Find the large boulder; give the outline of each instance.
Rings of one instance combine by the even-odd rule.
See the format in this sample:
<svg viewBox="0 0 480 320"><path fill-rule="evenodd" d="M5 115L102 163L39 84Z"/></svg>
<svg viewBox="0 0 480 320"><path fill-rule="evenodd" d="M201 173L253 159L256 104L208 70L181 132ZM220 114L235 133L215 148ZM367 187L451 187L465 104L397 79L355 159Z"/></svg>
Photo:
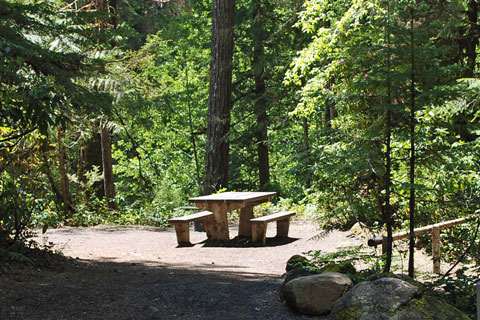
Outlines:
<svg viewBox="0 0 480 320"><path fill-rule="evenodd" d="M318 275L320 273L312 270L308 270L300 268L294 268L289 271L283 275L284 281L281 287L280 292L280 298L283 302L284 301L286 300L285 293L285 287L288 282L297 278L302 277L314 275Z"/></svg>
<svg viewBox="0 0 480 320"><path fill-rule="evenodd" d="M299 313L314 316L326 314L332 309L335 303L352 285L350 278L343 274L334 272L331 272L322 274L305 276L294 279L285 284L283 291L284 298L287 304Z"/></svg>
<svg viewBox="0 0 480 320"><path fill-rule="evenodd" d="M421 295L418 287L403 280L395 278L382 278L372 281L366 281L358 284L350 290L337 301L331 312L330 316L332 320L388 320L392 319L399 320L418 320L429 319L436 320L469 319L460 311L437 297L429 295Z"/></svg>
<svg viewBox="0 0 480 320"><path fill-rule="evenodd" d="M293 269L284 274L282 277L284 277L284 286L289 282L297 278L306 276L317 275L322 273L314 270L309 270L298 268L294 268L296 269Z"/></svg>

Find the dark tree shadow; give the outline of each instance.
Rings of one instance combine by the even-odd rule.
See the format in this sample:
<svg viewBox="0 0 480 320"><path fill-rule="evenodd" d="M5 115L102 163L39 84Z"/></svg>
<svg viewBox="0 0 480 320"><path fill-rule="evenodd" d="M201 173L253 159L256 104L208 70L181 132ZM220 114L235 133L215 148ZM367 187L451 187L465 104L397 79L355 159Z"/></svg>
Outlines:
<svg viewBox="0 0 480 320"><path fill-rule="evenodd" d="M221 270L216 265L186 265L164 264L152 261L142 261L126 263L110 262L95 262L78 260L62 270L46 268L23 277L17 273L5 274L0 277L0 287L2 291L0 298L0 319L137 319L270 319L274 320L305 319L294 313L279 300L281 278L273 275Z"/></svg>
<svg viewBox="0 0 480 320"><path fill-rule="evenodd" d="M283 237L274 237L266 238L265 244L257 242L252 242L251 238L247 237L238 236L234 238L227 241L222 241L206 240L200 243L205 247L220 247L237 248L260 247L274 247L288 244L299 240L299 238Z"/></svg>

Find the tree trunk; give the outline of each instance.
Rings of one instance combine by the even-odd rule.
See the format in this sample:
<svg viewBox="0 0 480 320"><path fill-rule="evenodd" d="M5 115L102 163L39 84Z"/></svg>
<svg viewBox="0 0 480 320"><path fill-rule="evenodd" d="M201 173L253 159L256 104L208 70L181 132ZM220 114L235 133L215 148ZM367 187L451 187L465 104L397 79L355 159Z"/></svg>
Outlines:
<svg viewBox="0 0 480 320"><path fill-rule="evenodd" d="M113 28L117 28L118 21L117 16L117 0L109 0L109 5L108 10L110 18L110 23L112 24Z"/></svg>
<svg viewBox="0 0 480 320"><path fill-rule="evenodd" d="M79 158L77 172L80 181L83 183L87 182L87 178L86 173L97 168L103 173L102 153L101 142L101 136L100 132L94 132L91 138L87 140L84 144L82 144L79 150ZM105 197L103 182L101 181L97 181L90 187L95 194L98 199Z"/></svg>
<svg viewBox="0 0 480 320"><path fill-rule="evenodd" d="M104 11L105 9L105 0L95 0L95 6L98 11Z"/></svg>
<svg viewBox="0 0 480 320"><path fill-rule="evenodd" d="M58 189L55 183L55 179L53 177L53 173L51 172L50 165L48 160L47 153L49 150L48 142L45 138L45 140L43 140L42 145L41 152L44 164L45 171L44 172L50 184L50 186L57 200L58 205L63 202L63 197L59 190Z"/></svg>
<svg viewBox="0 0 480 320"><path fill-rule="evenodd" d="M476 65L477 48L479 40L479 28L477 24L478 22L478 5L477 0L468 0L468 8L466 13L468 18L467 34L465 38L464 37L465 52L467 59L467 69L464 75L466 77L474 77L474 73Z"/></svg>
<svg viewBox="0 0 480 320"><path fill-rule="evenodd" d="M101 139L102 155L102 159L104 179L104 190L108 208L113 210L117 210L117 205L114 199L115 197L115 190L113 170L113 164L111 150L111 138L110 131L107 126L106 120L102 118L100 121Z"/></svg>
<svg viewBox="0 0 480 320"><path fill-rule="evenodd" d="M65 166L65 155L63 145L63 133L61 129L58 129L58 136L57 134L58 142L58 151L59 167L59 171L61 179L62 197L63 202L64 206L64 219L68 218L69 214L70 203L69 198L70 198L69 189L69 182Z"/></svg>
<svg viewBox="0 0 480 320"><path fill-rule="evenodd" d="M387 231L386 243L383 244L386 252L386 260L384 270L384 272L390 272L392 260L393 246L393 225L392 216L393 216L391 204L391 191L392 179L391 175L392 165L392 148L391 144L392 132L391 87L391 80L390 76L391 68L390 37L390 3L388 3L388 13L386 33L387 45L387 99L386 122L386 140L385 163L385 168L386 170L384 179L385 183L385 197L383 209L383 218Z"/></svg>
<svg viewBox="0 0 480 320"><path fill-rule="evenodd" d="M190 139L192 144L193 152L193 156L195 164L196 174L196 185L201 189L201 182L200 165L198 157L198 153L196 139L194 129L192 112L191 99L191 95L189 77L189 73L188 62L185 65L185 80L186 80L185 84L186 88L185 95L187 107L189 124L190 132ZM185 54L185 61L188 61L186 52Z"/></svg>
<svg viewBox="0 0 480 320"><path fill-rule="evenodd" d="M254 51L252 64L252 68L255 74L254 78L255 82L255 89L254 93L255 105L254 105L257 123L256 131L258 163L260 190L262 190L269 180L270 176L269 167L268 134L268 127L267 104L265 78L265 71L264 41L263 36L265 34L263 26L263 21L261 4L259 0L254 1L255 8L253 20L253 39Z"/></svg>
<svg viewBox="0 0 480 320"><path fill-rule="evenodd" d="M414 276L414 261L415 239L415 207L416 203L415 194L415 186L414 188L415 180L415 130L416 126L415 119L415 69L414 42L414 32L413 28L414 24L414 9L411 8L411 42L411 85L410 89L411 93L410 124L410 184L409 207L410 223L409 252L408 274L412 279Z"/></svg>
<svg viewBox="0 0 480 320"><path fill-rule="evenodd" d="M256 132L257 140L258 166L259 170L260 190L263 190L264 186L266 185L270 178L269 163L269 154L267 141L268 139L268 134L267 127L268 121L267 114L266 110L262 110L261 112L257 113L257 134Z"/></svg>
<svg viewBox="0 0 480 320"><path fill-rule="evenodd" d="M311 164L311 154L309 132L309 126L308 119L305 115L302 119L303 134L303 140L305 156L305 161L303 161L304 166L305 170L305 187L309 190L311 187L311 182L312 178L310 173L311 169L310 170ZM296 31L297 36L300 50L304 50L304 45L303 38L304 36L302 30L297 28ZM330 107L326 107L325 112L325 125L327 128L331 128L329 118L330 120ZM301 82L301 87L304 88L306 84L306 80L305 77L302 77ZM303 0L297 2L300 8L303 4ZM327 109L329 113L327 114Z"/></svg>
<svg viewBox="0 0 480 320"><path fill-rule="evenodd" d="M235 0L214 0L213 9L210 78L209 107L209 114L207 128L206 157L205 166L204 194L208 194L219 189L227 187L228 183L229 149L228 136L230 125L230 113L232 101L232 67L233 49L234 41L233 36L235 4Z"/></svg>
<svg viewBox="0 0 480 320"><path fill-rule="evenodd" d="M312 188L311 187L311 179L312 181L311 172L311 154L309 134L309 125L307 117L303 117L302 119L302 123L304 136L304 140L305 160L306 178L305 183L305 187L308 189Z"/></svg>

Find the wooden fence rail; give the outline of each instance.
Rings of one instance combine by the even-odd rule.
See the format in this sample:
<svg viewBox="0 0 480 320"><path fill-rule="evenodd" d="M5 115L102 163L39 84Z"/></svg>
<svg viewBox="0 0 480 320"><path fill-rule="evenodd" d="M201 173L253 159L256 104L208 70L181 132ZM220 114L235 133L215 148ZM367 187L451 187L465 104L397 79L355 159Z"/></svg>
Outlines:
<svg viewBox="0 0 480 320"><path fill-rule="evenodd" d="M432 244L433 266L433 272L440 273L440 230L446 228L460 224L466 221L474 219L480 217L476 215L467 217L451 220L439 223L418 228L414 230L415 236L430 232L432 233ZM380 237L373 238L368 240L368 246L376 246L382 243L382 253L386 253L387 236L383 235ZM392 237L393 241L408 238L410 234L409 231L402 231L404 232L395 233Z"/></svg>

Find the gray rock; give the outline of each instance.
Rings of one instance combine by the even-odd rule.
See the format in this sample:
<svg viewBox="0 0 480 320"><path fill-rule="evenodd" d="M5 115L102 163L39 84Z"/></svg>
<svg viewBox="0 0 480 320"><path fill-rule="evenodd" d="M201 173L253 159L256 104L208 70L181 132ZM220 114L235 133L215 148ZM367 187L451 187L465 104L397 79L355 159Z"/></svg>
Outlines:
<svg viewBox="0 0 480 320"><path fill-rule="evenodd" d="M436 320L469 319L457 309L449 305L437 297L427 295L419 296L419 288L403 280L394 278L382 278L374 281L367 281L360 283L354 287L338 300L332 310L330 316L332 320L417 320L429 319Z"/></svg>
<svg viewBox="0 0 480 320"><path fill-rule="evenodd" d="M316 275L320 274L320 272L298 268L294 269L293 269L284 274L283 277L285 278L284 282L284 286L285 285L292 280L296 279L297 278L307 276Z"/></svg>
<svg viewBox="0 0 480 320"><path fill-rule="evenodd" d="M302 314L314 316L326 314L331 310L335 303L352 285L350 278L343 274L334 272L300 277L287 282L284 288L284 295L286 303L295 310Z"/></svg>
<svg viewBox="0 0 480 320"><path fill-rule="evenodd" d="M318 275L319 273L320 272L298 268L294 268L283 275L284 279L284 281L281 287L280 292L280 298L283 302L284 301L286 300L285 295L285 287L287 283L294 279L301 277L309 276L314 275Z"/></svg>

